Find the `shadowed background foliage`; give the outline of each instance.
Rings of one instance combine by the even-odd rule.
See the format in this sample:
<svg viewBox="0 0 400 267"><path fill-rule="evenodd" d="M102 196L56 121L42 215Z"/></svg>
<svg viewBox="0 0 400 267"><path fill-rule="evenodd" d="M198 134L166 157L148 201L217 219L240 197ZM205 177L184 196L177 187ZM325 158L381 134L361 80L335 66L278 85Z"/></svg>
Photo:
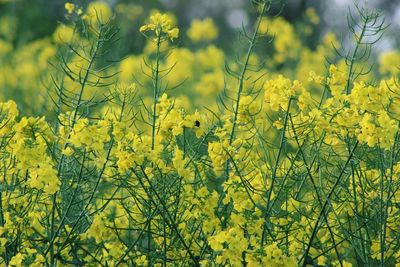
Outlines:
<svg viewBox="0 0 400 267"><path fill-rule="evenodd" d="M190 21L195 18L212 17L220 29L220 35L217 41L218 45L226 48L230 47L238 29L243 25L247 27L255 21L255 14L249 12L251 1L245 0L204 0L200 1L194 0L135 0L131 1L117 0L105 0L114 9L123 4L139 7L133 11L131 19L126 20L127 24L121 26L128 28L127 35L136 30L136 26L145 18L150 10L155 8L172 12L177 16L180 28L184 31L190 26ZM64 5L66 1L58 0L51 1L43 0L0 0L0 38L7 38L12 36L14 45L16 45L51 35L57 25L55 22L65 20ZM391 25L389 31L393 33L399 29L400 21L400 2L389 0L356 1L348 0L288 0L283 2L285 6L276 5L274 13L278 13L290 22L300 21L304 19L304 12L310 7L315 8L321 19L313 37L309 40L311 44L315 44L320 36L329 29L335 31L338 35L348 27L344 14L355 4L366 4L380 10ZM398 46L398 37L392 34L386 34L380 48L385 50ZM140 44L135 44L135 39L128 46L129 52L139 52ZM83 7L92 1L80 1L72 1ZM5 31L14 33L6 37ZM4 22L6 17L10 21Z"/></svg>

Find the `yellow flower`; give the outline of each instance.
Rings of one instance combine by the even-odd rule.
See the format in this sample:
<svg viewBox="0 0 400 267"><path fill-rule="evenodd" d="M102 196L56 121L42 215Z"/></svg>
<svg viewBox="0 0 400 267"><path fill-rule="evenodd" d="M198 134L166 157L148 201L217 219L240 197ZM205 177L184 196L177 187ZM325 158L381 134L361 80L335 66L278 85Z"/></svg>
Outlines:
<svg viewBox="0 0 400 267"><path fill-rule="evenodd" d="M140 31L144 33L149 31L154 32L155 36L158 38L166 37L170 39L171 40L178 38L179 34L179 30L178 28L173 26L172 19L166 14L157 13L149 17L149 23L145 25L141 26Z"/></svg>
<svg viewBox="0 0 400 267"><path fill-rule="evenodd" d="M382 53L379 57L379 69L380 73L384 74L397 75L400 71L399 66L400 58L400 54L399 52L395 50L390 50L392 51L387 51Z"/></svg>
<svg viewBox="0 0 400 267"><path fill-rule="evenodd" d="M187 36L195 43L203 41L211 41L215 40L218 36L218 29L214 22L211 18L206 18L203 20L195 19L191 22L191 26L187 32Z"/></svg>
<svg viewBox="0 0 400 267"><path fill-rule="evenodd" d="M66 156L69 157L73 155L74 151L71 147L66 147L68 148L64 149L62 153Z"/></svg>
<svg viewBox="0 0 400 267"><path fill-rule="evenodd" d="M281 75L279 75L276 79L272 79L267 81L264 85L265 92L264 93L264 101L271 110L276 111L280 109L286 110L287 108L289 99L294 96L298 94L302 89L302 85L296 80L292 82L291 80Z"/></svg>
<svg viewBox="0 0 400 267"><path fill-rule="evenodd" d="M194 170L188 165L189 161L189 157L184 158L184 155L182 151L177 147L175 149L175 157L172 159L173 165L177 172L179 176L183 177L189 182L193 182L194 178Z"/></svg>
<svg viewBox="0 0 400 267"><path fill-rule="evenodd" d="M13 256L9 263L10 266L22 266L22 263L24 259L24 255L20 253L18 253L14 256Z"/></svg>
<svg viewBox="0 0 400 267"><path fill-rule="evenodd" d="M74 33L74 32L73 28L63 24L60 24L56 29L52 35L53 41L59 44L68 43L70 43L73 37Z"/></svg>
<svg viewBox="0 0 400 267"><path fill-rule="evenodd" d="M95 1L97 2L92 2L88 5L87 10L87 17L92 25L96 23L98 19L102 22L106 22L110 19L112 15L112 11L107 3L103 1Z"/></svg>
<svg viewBox="0 0 400 267"><path fill-rule="evenodd" d="M316 10L313 8L307 8L305 12L305 15L312 24L318 24L320 22L320 18L319 17Z"/></svg>
<svg viewBox="0 0 400 267"><path fill-rule="evenodd" d="M68 14L72 14L75 8L75 5L72 3L68 2L66 3L65 4L65 9L66 9Z"/></svg>
<svg viewBox="0 0 400 267"><path fill-rule="evenodd" d="M171 39L175 39L178 38L179 34L179 29L175 27L175 28L172 29L168 31L168 34Z"/></svg>

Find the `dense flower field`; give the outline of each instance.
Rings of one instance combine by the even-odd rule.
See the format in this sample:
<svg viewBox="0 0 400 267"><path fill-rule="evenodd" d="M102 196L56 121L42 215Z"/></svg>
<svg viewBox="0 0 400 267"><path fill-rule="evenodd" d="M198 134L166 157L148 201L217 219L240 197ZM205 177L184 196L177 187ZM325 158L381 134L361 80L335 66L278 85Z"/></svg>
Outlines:
<svg viewBox="0 0 400 267"><path fill-rule="evenodd" d="M67 2L65 6L65 21L58 25L53 35L17 46L12 41L12 17L3 17L0 23L0 225L0 266L355 266L400 266L400 145L399 141L400 101L399 68L395 65L400 57L397 51L386 52L378 60L371 51L387 27L378 13L358 5L348 16L350 45L343 46L332 32L325 34L320 43L313 47L307 44L307 38L319 22L318 14L310 7L301 22L292 24L276 14L276 4L268 0L253 1L254 23L240 32L235 57L213 43L220 33L217 24L210 18L193 20L189 29L184 32L173 14L152 10L144 21L140 19L144 9L137 5L121 4L111 7L104 2L93 2L86 6ZM127 33L143 41L142 53L118 57ZM136 18L135 26L125 24L130 17Z"/></svg>

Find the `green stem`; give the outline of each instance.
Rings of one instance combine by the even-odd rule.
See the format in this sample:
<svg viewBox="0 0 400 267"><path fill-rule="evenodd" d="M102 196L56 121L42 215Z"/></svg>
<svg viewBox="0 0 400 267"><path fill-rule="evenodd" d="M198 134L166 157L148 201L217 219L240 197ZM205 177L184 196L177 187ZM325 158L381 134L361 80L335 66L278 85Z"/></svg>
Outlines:
<svg viewBox="0 0 400 267"><path fill-rule="evenodd" d="M303 263L303 267L306 267L307 263L308 255L313 242L318 232L319 228L319 224L322 217L325 213L326 212L326 216L328 216L328 210L326 211L327 206L330 204L330 200L332 196L342 177L345 173L345 171L353 156L356 149L358 145L358 141L356 141L355 145L351 151L349 156L340 173L336 181L332 187L325 201L319 214L316 222L313 228L312 234L304 254L302 258L300 260L304 259Z"/></svg>
<svg viewBox="0 0 400 267"><path fill-rule="evenodd" d="M157 118L156 114L157 110L157 106L159 90L159 73L160 57L160 53L161 35L159 35L157 39L156 48L156 65L155 70L153 70L153 104L152 125L152 140L151 147L154 151L155 141L156 119Z"/></svg>
<svg viewBox="0 0 400 267"><path fill-rule="evenodd" d="M258 19L255 30L252 37L250 41L250 44L247 50L245 61L239 77L239 80L235 102L234 117L233 119L231 132L229 138L229 145L231 145L233 141L235 133L235 129L237 124L237 120L239 113L240 98L241 98L243 88L243 84L248 67L249 61L258 36L258 32L261 24L263 15L265 12L267 8L269 1L265 1L262 6Z"/></svg>
<svg viewBox="0 0 400 267"><path fill-rule="evenodd" d="M77 102L73 112L73 116L67 137L67 141L70 137L74 126L76 124L78 111L80 107L82 101L83 93L87 84L87 83L91 69L97 57L97 53L99 48L102 41L102 29L100 29L93 52L87 67L84 78L83 78L78 96ZM57 191L53 196L52 200L51 223L50 236L50 240L53 240L55 237L55 215L57 203L56 204L57 195ZM50 259L50 265L53 266L55 265L54 250L54 242L49 243ZM62 153L58 166L57 173L57 177L60 177L62 170L63 164L65 157ZM63 150L67 148L70 143L66 142L63 147Z"/></svg>

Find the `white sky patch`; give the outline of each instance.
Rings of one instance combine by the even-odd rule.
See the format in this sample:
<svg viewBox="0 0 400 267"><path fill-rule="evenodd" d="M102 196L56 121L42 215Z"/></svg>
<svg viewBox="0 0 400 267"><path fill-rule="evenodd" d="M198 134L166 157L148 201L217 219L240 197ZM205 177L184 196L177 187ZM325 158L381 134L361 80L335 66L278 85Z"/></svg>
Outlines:
<svg viewBox="0 0 400 267"><path fill-rule="evenodd" d="M376 43L375 47L374 47L377 52L378 50L378 54L388 51L393 49L395 44L393 40L388 38L383 38L378 42Z"/></svg>
<svg viewBox="0 0 400 267"><path fill-rule="evenodd" d="M240 9L233 9L235 10L231 10L227 15L226 19L229 26L233 28L241 28L243 24L245 26L247 25L249 20L248 17L247 13L244 10Z"/></svg>
<svg viewBox="0 0 400 267"><path fill-rule="evenodd" d="M334 0L335 4L338 6L342 7L347 8L347 6L353 4L353 1L349 0Z"/></svg>
<svg viewBox="0 0 400 267"><path fill-rule="evenodd" d="M393 15L392 22L394 25L399 26L400 26L400 5L398 5L396 10L395 11Z"/></svg>

